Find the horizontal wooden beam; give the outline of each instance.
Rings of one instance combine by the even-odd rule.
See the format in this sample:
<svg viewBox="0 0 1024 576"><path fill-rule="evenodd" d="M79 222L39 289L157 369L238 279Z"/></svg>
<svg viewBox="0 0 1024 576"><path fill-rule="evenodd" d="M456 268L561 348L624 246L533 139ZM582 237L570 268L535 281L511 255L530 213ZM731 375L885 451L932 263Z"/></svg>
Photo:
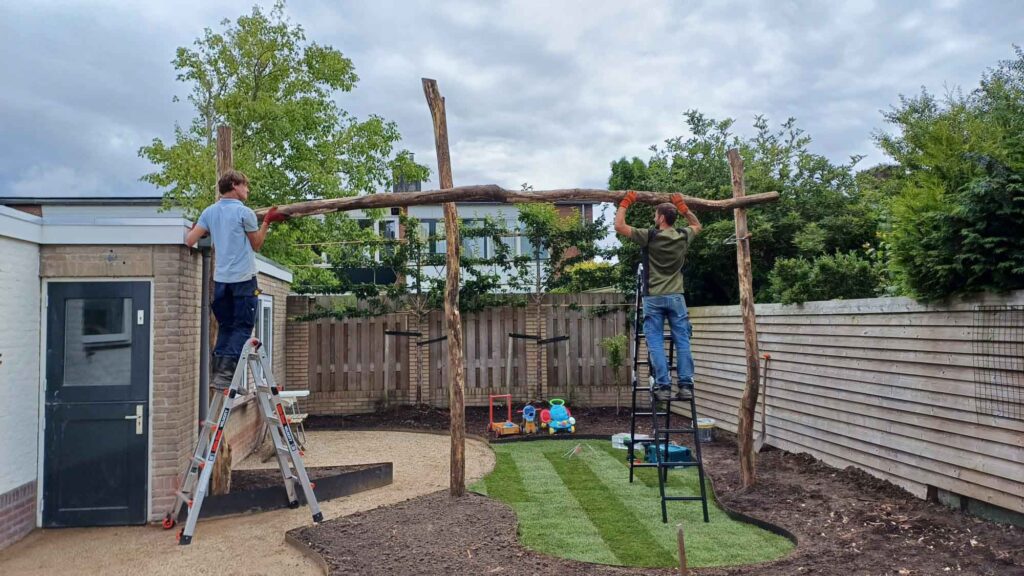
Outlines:
<svg viewBox="0 0 1024 576"><path fill-rule="evenodd" d="M618 203L627 192L598 189L584 189L580 188L536 191L518 191L504 189L496 185L473 185L440 190L414 192L382 193L331 199L313 200L279 206L277 210L291 217L318 215L342 211L422 205L441 204L447 202L492 202L512 204L526 203L583 202L599 202ZM735 198L712 200L684 196L687 205L695 211L725 211L779 200L779 195L776 191ZM645 191L637 191L639 203L655 205L668 201L670 194ZM255 211L261 219L268 208L260 208Z"/></svg>

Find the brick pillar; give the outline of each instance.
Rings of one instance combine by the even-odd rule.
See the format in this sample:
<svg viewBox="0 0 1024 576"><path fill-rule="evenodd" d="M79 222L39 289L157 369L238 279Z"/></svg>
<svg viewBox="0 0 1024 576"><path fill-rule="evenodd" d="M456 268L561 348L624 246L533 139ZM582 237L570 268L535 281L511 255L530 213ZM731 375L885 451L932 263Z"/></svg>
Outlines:
<svg viewBox="0 0 1024 576"><path fill-rule="evenodd" d="M310 322L297 321L293 318L308 314L311 307L312 298L306 296L292 295L286 298L285 353L285 371L288 376L288 388L293 389L309 389L309 356ZM311 407L306 399L299 399L300 410L309 413Z"/></svg>

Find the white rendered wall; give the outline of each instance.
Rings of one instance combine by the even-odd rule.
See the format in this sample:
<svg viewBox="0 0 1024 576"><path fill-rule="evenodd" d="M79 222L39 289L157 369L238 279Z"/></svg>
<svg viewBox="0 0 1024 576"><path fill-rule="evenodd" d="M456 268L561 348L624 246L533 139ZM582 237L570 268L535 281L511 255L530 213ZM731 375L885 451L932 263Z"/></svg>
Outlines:
<svg viewBox="0 0 1024 576"><path fill-rule="evenodd" d="M38 245L31 243L0 236L0 356L0 393L5 405L0 412L0 476L0 495L37 478L37 471L39 387L40 383L40 290Z"/></svg>

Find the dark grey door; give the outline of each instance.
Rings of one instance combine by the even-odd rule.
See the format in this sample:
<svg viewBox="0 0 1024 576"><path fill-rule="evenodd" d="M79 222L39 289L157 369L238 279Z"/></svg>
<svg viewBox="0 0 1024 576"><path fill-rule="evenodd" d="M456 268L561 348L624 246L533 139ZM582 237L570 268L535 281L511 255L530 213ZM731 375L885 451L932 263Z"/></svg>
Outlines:
<svg viewBox="0 0 1024 576"><path fill-rule="evenodd" d="M148 465L147 449L150 343L150 285L146 282L51 282L47 294L46 390L44 452L43 520L44 527L145 524Z"/></svg>

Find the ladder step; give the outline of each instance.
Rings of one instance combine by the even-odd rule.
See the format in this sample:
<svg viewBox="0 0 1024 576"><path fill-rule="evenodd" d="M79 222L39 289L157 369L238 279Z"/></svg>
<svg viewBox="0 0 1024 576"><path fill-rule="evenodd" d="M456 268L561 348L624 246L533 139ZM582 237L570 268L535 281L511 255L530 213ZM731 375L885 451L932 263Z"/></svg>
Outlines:
<svg viewBox="0 0 1024 576"><path fill-rule="evenodd" d="M700 496L665 496L662 500L669 501L703 501L703 498Z"/></svg>
<svg viewBox="0 0 1024 576"><path fill-rule="evenodd" d="M270 424L275 425L279 425L280 421L276 415L271 416L269 415L264 415L265 420Z"/></svg>
<svg viewBox="0 0 1024 576"><path fill-rule="evenodd" d="M637 412L636 411L635 416L664 416L668 414L667 412L658 412L654 413L650 412Z"/></svg>
<svg viewBox="0 0 1024 576"><path fill-rule="evenodd" d="M656 429L655 432L656 435L681 434L692 434L696 432L696 430L692 428L669 428L667 429Z"/></svg>
<svg viewBox="0 0 1024 576"><path fill-rule="evenodd" d="M700 463L693 461L688 462L662 462L659 466L667 468L676 468L695 467L700 465Z"/></svg>
<svg viewBox="0 0 1024 576"><path fill-rule="evenodd" d="M192 497L191 495L181 491L177 491L176 496L182 501L187 503L191 501Z"/></svg>

